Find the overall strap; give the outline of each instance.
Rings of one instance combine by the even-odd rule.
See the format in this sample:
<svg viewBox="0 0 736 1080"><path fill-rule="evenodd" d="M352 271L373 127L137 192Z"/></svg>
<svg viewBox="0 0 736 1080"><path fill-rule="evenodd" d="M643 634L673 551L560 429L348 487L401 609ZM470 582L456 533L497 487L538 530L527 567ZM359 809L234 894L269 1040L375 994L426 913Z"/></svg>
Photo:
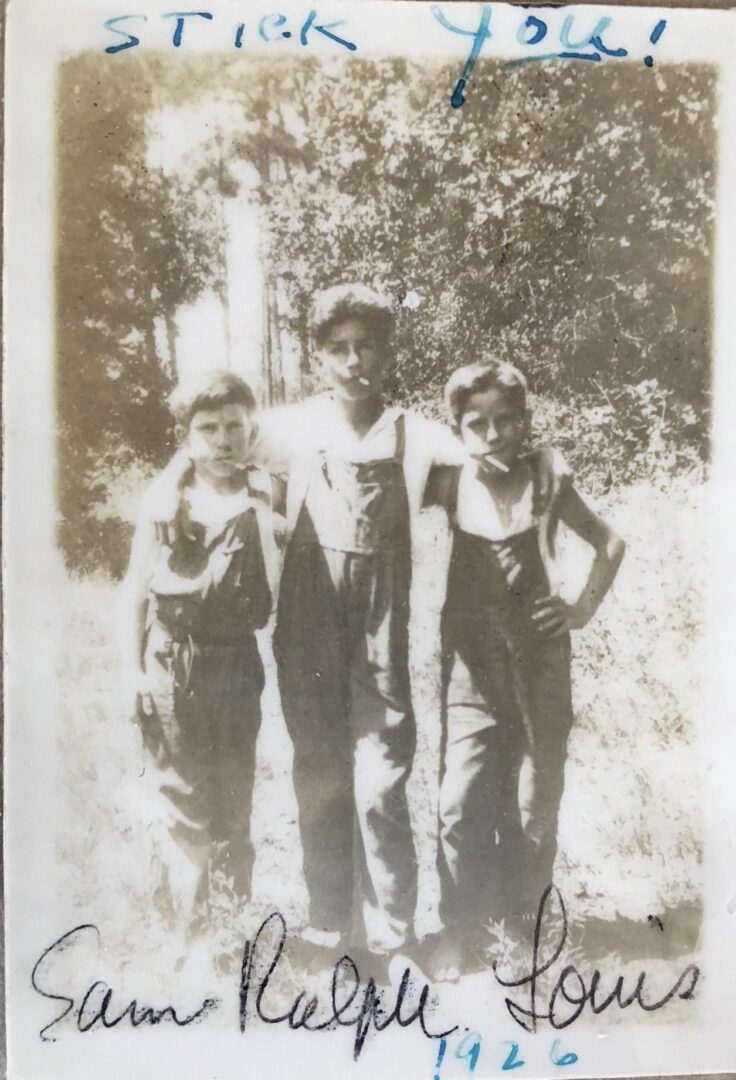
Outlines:
<svg viewBox="0 0 736 1080"><path fill-rule="evenodd" d="M460 495L464 483L466 487L473 476L473 466L468 462L459 466L446 467L443 471L443 483L444 487L443 495L446 500L446 508L449 521L453 528L459 528L459 513Z"/></svg>
<svg viewBox="0 0 736 1080"><path fill-rule="evenodd" d="M538 526L541 517L545 509L542 504L544 492L544 488L542 483L541 470L542 459L540 454L534 454L532 457L532 505L531 510L532 520L534 527Z"/></svg>
<svg viewBox="0 0 736 1080"><path fill-rule="evenodd" d="M183 539L190 542L194 540L193 530L183 495L181 492L178 498L175 512L171 518L159 520L155 522L157 538L163 545L172 548Z"/></svg>
<svg viewBox="0 0 736 1080"><path fill-rule="evenodd" d="M405 458L406 446L406 413L400 412L395 423L395 443L394 460L403 466Z"/></svg>
<svg viewBox="0 0 736 1080"><path fill-rule="evenodd" d="M457 527L458 523L458 505L460 484L464 468L463 466L447 466L444 474L446 486L445 503L448 520L452 527Z"/></svg>
<svg viewBox="0 0 736 1080"><path fill-rule="evenodd" d="M315 471L319 472L327 487L333 489L326 449L321 447L317 454ZM307 486L311 480L310 475Z"/></svg>

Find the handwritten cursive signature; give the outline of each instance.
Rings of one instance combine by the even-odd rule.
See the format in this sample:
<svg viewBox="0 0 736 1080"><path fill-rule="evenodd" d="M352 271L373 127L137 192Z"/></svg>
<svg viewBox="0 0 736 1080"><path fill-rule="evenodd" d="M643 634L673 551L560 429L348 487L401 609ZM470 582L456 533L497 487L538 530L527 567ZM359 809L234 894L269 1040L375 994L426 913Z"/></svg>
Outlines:
<svg viewBox="0 0 736 1080"><path fill-rule="evenodd" d="M250 1012L266 1025L286 1023L291 1030L323 1031L354 1027L353 1058L357 1060L371 1030L382 1032L394 1023L403 1029L417 1022L425 1036L431 1039L445 1038L457 1030L456 1026L436 1032L429 1030L426 1014L431 987L426 982L418 989L407 966L396 989L379 991L373 978L363 982L353 959L346 954L336 962L332 972L329 999L323 1003L301 989L285 1011L278 1012L272 980L286 949L287 923L280 912L274 910L261 924L253 939L245 942L238 993L240 1032L245 1033ZM134 1028L144 1024L155 1025L168 1021L182 1028L201 1020L220 1003L213 997L205 998L197 1010L184 1016L171 1002L159 1007L141 1005L135 997L122 1007L114 1001L119 995L104 980L96 979L77 997L54 976L54 964L66 950L82 944L86 935L94 934L100 943L100 933L96 925L86 922L65 933L45 949L33 967L31 978L33 989L45 999L59 1003L61 1011L40 1029L39 1035L44 1042L56 1039L48 1033L70 1015L79 1033L85 1033L95 1028L112 1029L125 1020Z"/></svg>
<svg viewBox="0 0 736 1080"><path fill-rule="evenodd" d="M185 1027L200 1020L211 1010L219 1006L215 998L206 998L194 1013L181 1017L172 1003L157 1008L147 1005L140 1005L136 999L129 1001L122 1010L114 1008L114 991L104 980L95 980L89 985L78 1004L76 998L41 985L39 978L45 982L49 974L48 968L68 948L79 943L83 935L95 934L99 944L100 934L97 925L88 923L79 925L61 936L43 952L33 967L31 981L34 990L45 998L65 1004L63 1010L39 1031L42 1041L56 1041L47 1033L72 1013L75 1018L77 1030L82 1033L87 1033L98 1025L106 1029L116 1028L126 1017L131 1027L136 1028L143 1024L157 1025L163 1022L171 1022L180 1027Z"/></svg>
<svg viewBox="0 0 736 1080"><path fill-rule="evenodd" d="M624 993L624 975L618 975L610 992L606 995L601 989L601 974L598 968L594 970L588 984L574 964L568 964L562 968L546 1002L540 1000L539 978L550 970L561 956L568 937L568 921L564 901L559 889L550 884L542 895L538 909L533 942L531 972L519 978L508 980L500 977L495 962L493 968L497 983L506 988L529 987L529 1006L522 1005L508 996L505 1001L510 1016L529 1033L536 1033L538 1021L547 1020L554 1029L565 1029L577 1020L587 1005L595 1015L602 1013L615 1002L621 1010L635 1004L645 1012L653 1012L660 1009L673 999L692 1000L701 971L694 963L687 966L664 996L654 1000L645 993L647 973L641 970L632 991ZM553 896L557 899L561 918L558 936L547 959L542 958L541 940L550 901Z"/></svg>
<svg viewBox="0 0 736 1080"><path fill-rule="evenodd" d="M382 1032L395 1023L404 1028L418 1021L425 1036L431 1039L442 1039L456 1031L457 1025L439 1032L429 1031L425 1016L430 990L428 982L422 985L415 1004L403 1007L410 995L415 997L410 968L404 970L391 1008L371 977L363 985L355 962L346 954L333 966L329 1004L324 1008L316 996L307 997L304 991L299 992L288 1010L279 1014L268 1010L266 998L270 981L280 962L285 949L287 929L283 916L276 910L264 920L252 942L247 942L244 951L240 984L240 1031L246 1030L251 993L254 989L255 1013L261 1021L270 1024L287 1023L290 1028L311 1031L321 1031L354 1026L353 1059L358 1060L371 1027L377 1032ZM253 973L261 959L263 951L270 962L265 974L254 986ZM276 941L269 944L262 941L271 924L277 928Z"/></svg>
<svg viewBox="0 0 736 1080"><path fill-rule="evenodd" d="M429 982L419 982L406 966L397 987L379 989L373 978L362 980L355 961L346 953L333 965L328 992L321 997L300 989L286 1009L279 999L275 976L285 955L288 931L285 917L276 909L264 919L253 938L244 944L238 989L238 1015L241 1034L255 1020L270 1025L285 1024L290 1029L317 1032L353 1028L353 1059L357 1061L371 1032L380 1033L395 1025L404 1029L416 1023L427 1038L442 1041L459 1029L457 1025L435 1032L428 1023L431 989ZM518 978L504 978L494 963L493 974L501 987L528 991L528 1004L507 996L504 1004L514 1021L530 1034L537 1031L539 1023L546 1020L553 1029L563 1029L574 1023L588 1006L596 1016L615 1004L622 1010L635 1004L646 1013L661 1009L673 999L692 1000L701 971L694 963L686 966L664 996L655 997L646 985L648 974L641 970L632 987L625 989L625 977L619 974L607 991L601 986L602 974L597 968L587 980L573 963L562 967L548 993L543 986L556 976L553 967L560 960L568 938L568 920L564 901L558 888L549 885L540 900L534 932L530 971ZM69 1016L81 1034L97 1028L113 1029L125 1021L133 1028L169 1022L181 1029L202 1020L221 1003L214 997L204 998L199 1008L185 1015L172 1002L155 1007L133 998L120 1006L120 993L103 980L93 979L79 995L63 985L53 965L66 950L80 946L91 933L101 942L98 926L87 922L68 931L46 948L34 965L31 976L32 988L47 1001L58 1003L60 1011L38 1031L42 1041L55 1041L50 1032ZM551 919L554 900L558 909L557 929ZM551 945L543 945L543 938L552 937Z"/></svg>

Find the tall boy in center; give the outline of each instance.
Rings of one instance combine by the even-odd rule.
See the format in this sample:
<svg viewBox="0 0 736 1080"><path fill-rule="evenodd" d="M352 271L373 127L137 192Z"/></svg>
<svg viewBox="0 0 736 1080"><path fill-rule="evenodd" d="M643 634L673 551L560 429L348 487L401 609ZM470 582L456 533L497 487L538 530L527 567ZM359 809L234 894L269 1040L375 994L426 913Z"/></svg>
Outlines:
<svg viewBox="0 0 736 1080"><path fill-rule="evenodd" d="M418 514L431 465L458 461L459 448L447 429L403 410L385 406L382 393L383 376L391 356L393 314L389 301L364 286L341 285L317 295L311 326L317 361L330 392L283 412L292 418L283 436L295 441L289 474L288 517L293 531L286 551L274 642L284 714L294 746L294 781L298 804L313 940L328 944L352 935L374 952L390 953L411 941L416 894L416 864L405 791L416 745L408 665L409 598L411 579L411 521Z"/></svg>

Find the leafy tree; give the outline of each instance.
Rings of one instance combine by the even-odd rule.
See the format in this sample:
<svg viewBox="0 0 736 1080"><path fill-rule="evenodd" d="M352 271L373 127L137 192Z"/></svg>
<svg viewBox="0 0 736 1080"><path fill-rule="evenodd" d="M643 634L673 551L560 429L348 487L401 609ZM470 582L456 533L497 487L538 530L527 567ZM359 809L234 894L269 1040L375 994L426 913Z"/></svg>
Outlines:
<svg viewBox="0 0 736 1080"><path fill-rule="evenodd" d="M710 272L715 155L713 70L699 65L570 64L563 61L513 68L487 58L478 62L464 108L452 110L447 99L458 74L455 65L387 60L198 56L138 57L134 52L118 56L115 79L107 58L84 57L65 64L60 82L58 337L62 460L71 466L62 487L62 511L73 534L79 531L74 512L89 514L104 493L92 485L94 459L119 441L128 456L160 463L168 453L169 428L162 401L174 375L176 310L211 287L228 301L224 203L243 198L257 204L261 225L260 259L265 307L264 389L267 401L293 397L311 389L307 313L312 292L337 280L362 279L415 302L399 308L397 367L388 383L391 396L436 412L447 373L457 364L488 353L508 358L526 369L540 402L542 428L554 426L583 471L595 469L589 447L605 451L607 482L696 465L707 449L710 366ZM186 128L206 106L213 118L187 156L168 169L150 164L156 117L168 111Z"/></svg>
<svg viewBox="0 0 736 1080"><path fill-rule="evenodd" d="M222 236L198 187L188 187L147 164L146 120L157 70L144 62L135 64L124 95L116 81L105 80L98 57L85 56L64 64L59 80L58 163L59 202L56 289L57 303L57 384L61 470L60 477L61 540L64 547L77 550L71 560L92 562L108 546L104 525L93 513L104 492L94 478L102 458L121 469L138 457L158 462L171 448L171 421L164 400L174 381L175 334L173 320L178 307L193 300L220 275Z"/></svg>

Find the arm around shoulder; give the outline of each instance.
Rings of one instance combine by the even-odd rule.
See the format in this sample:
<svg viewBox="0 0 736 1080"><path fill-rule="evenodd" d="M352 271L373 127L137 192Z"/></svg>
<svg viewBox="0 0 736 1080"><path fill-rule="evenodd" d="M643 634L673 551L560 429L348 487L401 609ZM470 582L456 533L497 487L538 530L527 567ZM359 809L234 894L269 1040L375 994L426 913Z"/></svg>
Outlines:
<svg viewBox="0 0 736 1080"><path fill-rule="evenodd" d="M438 466L460 466L468 459L464 446L449 426L436 420L418 417L421 425L421 435L431 453L433 465Z"/></svg>
<svg viewBox="0 0 736 1080"><path fill-rule="evenodd" d="M448 516L452 517L456 506L457 498L457 490L460 468L456 465L433 465L430 470L423 501L423 509L438 506L444 509Z"/></svg>

